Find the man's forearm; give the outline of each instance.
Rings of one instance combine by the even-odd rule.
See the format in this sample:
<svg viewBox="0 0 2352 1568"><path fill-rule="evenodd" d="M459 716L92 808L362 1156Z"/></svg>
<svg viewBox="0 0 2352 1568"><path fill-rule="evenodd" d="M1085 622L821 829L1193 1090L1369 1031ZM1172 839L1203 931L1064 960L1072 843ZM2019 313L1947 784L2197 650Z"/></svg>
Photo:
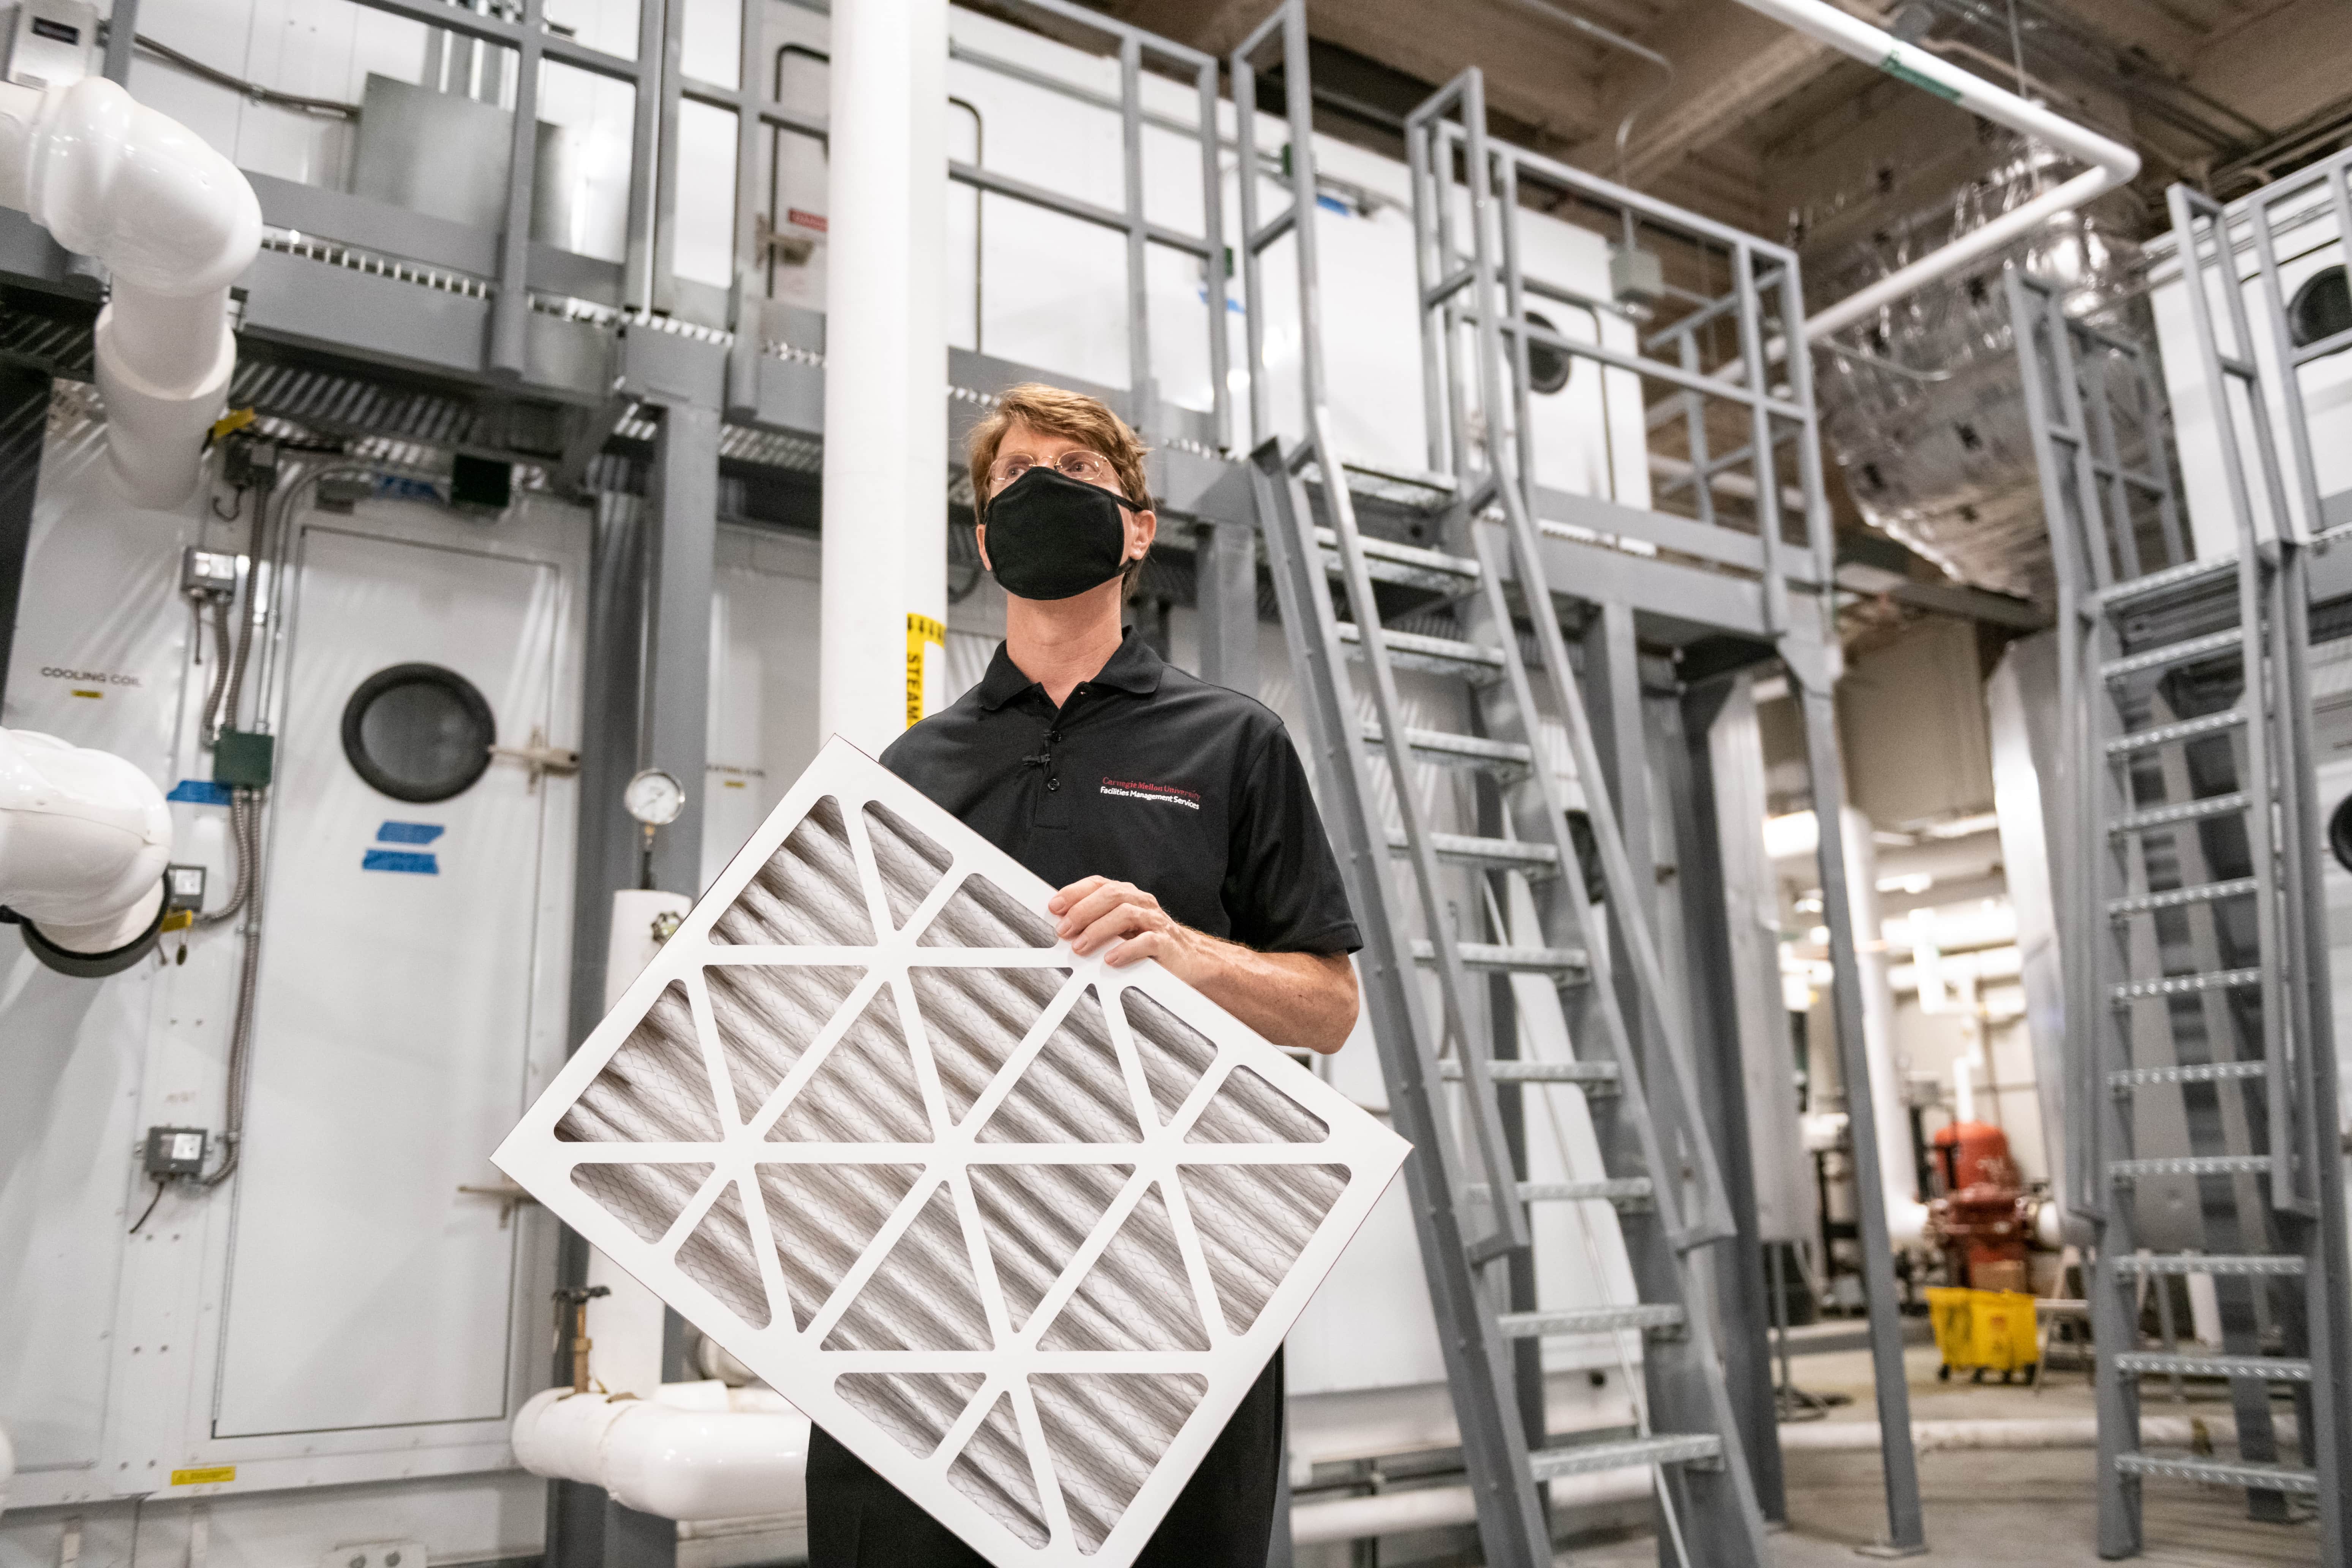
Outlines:
<svg viewBox="0 0 2352 1568"><path fill-rule="evenodd" d="M1351 1031L1358 1011L1357 985L1352 967L1345 956L1296 952L1270 954L1197 933L1194 956L1179 973L1202 993L1276 1044L1328 1053L1339 1051Z"/></svg>
<svg viewBox="0 0 2352 1568"><path fill-rule="evenodd" d="M1276 1044L1329 1053L1340 1049L1354 1024L1358 1003L1354 969L1345 955L1259 952L1183 925L1168 915L1150 894L1129 883L1092 876L1060 889L1047 904L1059 921L1057 932L1080 955L1101 951L1114 968L1150 956Z"/></svg>

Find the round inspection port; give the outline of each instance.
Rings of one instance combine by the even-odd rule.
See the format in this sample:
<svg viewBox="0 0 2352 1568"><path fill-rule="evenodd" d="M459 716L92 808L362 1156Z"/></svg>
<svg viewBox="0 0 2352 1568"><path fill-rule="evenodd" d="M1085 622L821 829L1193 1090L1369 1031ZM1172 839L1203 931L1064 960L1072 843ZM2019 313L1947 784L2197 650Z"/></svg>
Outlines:
<svg viewBox="0 0 2352 1568"><path fill-rule="evenodd" d="M450 799L472 786L488 767L497 728L489 706L477 687L455 671L430 663L406 663L382 669L365 679L348 700L341 721L341 745L351 765L372 788L400 801L423 804Z"/></svg>

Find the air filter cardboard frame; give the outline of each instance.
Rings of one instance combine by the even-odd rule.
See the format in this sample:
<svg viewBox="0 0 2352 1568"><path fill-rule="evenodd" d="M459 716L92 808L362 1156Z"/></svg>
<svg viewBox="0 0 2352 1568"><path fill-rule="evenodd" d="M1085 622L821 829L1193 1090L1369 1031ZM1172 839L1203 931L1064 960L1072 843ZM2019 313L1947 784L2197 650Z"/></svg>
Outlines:
<svg viewBox="0 0 2352 1568"><path fill-rule="evenodd" d="M1006 1568L1128 1568L1402 1162L1408 1144L1249 1027L1149 959L1117 970L1066 946L984 950L922 943L922 933L970 876L983 879L1046 924L1050 886L837 736L824 749L492 1156L500 1169L991 1561ZM950 1194L992 1346L986 1349L825 1349L875 1274L944 1190ZM683 984L710 1082L677 1081L680 1094L708 1094L717 1108L715 1143L583 1142L557 1129L673 986ZM756 947L713 938L713 928L828 795L836 801L878 942L870 947ZM1203 1331L1189 1348L1045 1349L1055 1319L1153 1193L1173 1235ZM893 996L933 1136L923 1143L796 1143L772 1133L868 1004L887 1007ZM1084 1162L1118 1184L1118 1193L1016 1330L970 1173L988 1163L1027 1167ZM1035 1377L1099 1392L1124 1373L1190 1374L1172 1382L1204 1389L1125 1505L1060 1464L1041 1420ZM823 1303L789 1297L774 1238L793 1221L761 1179L779 1164L886 1162L921 1172ZM1140 1136L1133 1144L989 1142L981 1134L1090 989L1097 999ZM752 1114L730 1091L727 1042L713 1020L709 965L857 965L865 973L827 1024L784 1052L796 1058ZM1345 1181L1254 1314L1219 1300L1207 1250L1232 1258L1224 1237L1196 1230L1185 1188L1291 1178L1201 1170L1202 1166L1312 1165L1317 1182ZM960 1120L945 1105L939 1067L962 1046L956 1016L917 1006L912 969L997 970L1057 971L1054 994ZM933 1451L919 1454L837 1388L844 1376L878 1373L949 1373L982 1381ZM718 1204L740 1204L769 1300L769 1321L759 1326L679 1266L677 1256ZM601 1163L699 1166L694 1197L654 1237L582 1189L574 1170ZM971 1469L954 1485L949 1473L983 1424L1012 1433L997 1405L1009 1408L1036 1493L1029 1501L1048 1537L975 1501ZM866 805L881 805L951 856L951 864L902 923L878 873ZM1215 1057L1176 1106L1139 1055L1130 994L1139 994L1214 1047ZM1203 1115L1244 1069L1231 1089L1294 1120L1301 1110L1328 1131L1313 1142L1204 1141Z"/></svg>

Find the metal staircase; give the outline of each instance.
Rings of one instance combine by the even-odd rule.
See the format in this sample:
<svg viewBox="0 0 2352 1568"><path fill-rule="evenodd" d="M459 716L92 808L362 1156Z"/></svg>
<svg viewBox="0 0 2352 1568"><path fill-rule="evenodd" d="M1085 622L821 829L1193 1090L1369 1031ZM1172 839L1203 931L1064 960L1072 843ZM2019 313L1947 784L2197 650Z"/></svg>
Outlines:
<svg viewBox="0 0 2352 1568"><path fill-rule="evenodd" d="M1612 910L1639 910L1589 721L1537 554L1535 524L1509 485L1460 486L1443 512L1450 552L1381 541L1359 529L1353 474L1330 447L1316 303L1315 173L1304 7L1293 0L1251 35L1231 59L1242 169L1257 168L1256 74L1278 61L1288 105L1287 201L1269 218L1246 172L1241 183L1253 423L1262 437L1273 427L1265 364L1265 251L1286 235L1297 246L1305 437L1264 439L1251 457L1251 480L1331 827L1366 943L1360 968L1396 1128L1416 1146L1406 1178L1475 1496L1485 1561L1500 1568L1549 1568L1553 1557L1543 1483L1579 1473L1649 1467L1685 1561L1735 1567L1769 1561L1706 1311L1695 1310L1683 1254L1731 1233L1721 1182L1695 1097L1688 1052L1645 919L1622 918L1613 937L1592 903L1568 822L1573 804L1588 817ZM1634 1436L1554 1447L1543 1429L1538 1342L1550 1336L1639 1333L1646 1393ZM1613 1205L1638 1300L1546 1310L1532 1296L1538 1209L1559 1204ZM1506 1109L1514 1095L1580 1094L1601 1159L1562 1181L1533 1181ZM1474 988L1472 974L1548 981L1507 985L1517 1005L1561 1009L1561 986L1575 990L1586 1016L1573 1058L1521 1058L1516 1008ZM1583 800L1570 802L1537 731L1540 707L1517 628L1529 622L1553 711L1564 721ZM1438 831L1421 793L1426 770L1469 773L1483 805L1478 834ZM1381 587L1436 595L1453 636L1384 625ZM1444 694L1464 728L1444 731L1410 722L1399 671ZM1629 970L1643 1024L1663 1048L1643 1054L1621 1006L1615 963ZM1422 971L1434 973L1438 1017L1431 1017Z"/></svg>
<svg viewBox="0 0 2352 1568"><path fill-rule="evenodd" d="M2324 1563L2346 1562L2347 1287L2343 1178L2309 732L2306 548L2319 509L2297 393L2281 397L2301 484L2294 500L2273 429L2273 374L2295 379L2264 211L2231 212L2178 186L2169 194L2179 255L2237 535L2234 554L2195 560L2170 478L2168 421L2155 368L2137 343L2067 319L2056 287L2012 272L2008 285L2058 574L2066 807L2073 857L2058 872L2071 1036L2080 1046L2068 1110L2072 1198L2097 1232L2092 1301L2100 1436L2100 1552L2113 1559L2141 1551L2144 1484L2181 1479L2244 1489L2251 1518L2283 1521L2316 1504ZM2139 1382L2148 1374L2226 1378L2236 1421L2237 1458L2151 1450L2142 1443ZM2144 1345L2143 1305L2189 1275L2210 1279L2221 1326L2218 1355ZM2250 224L2277 338L2257 348L2231 232ZM2273 1398L2281 1390L2293 1399L2296 1458L2284 1458Z"/></svg>

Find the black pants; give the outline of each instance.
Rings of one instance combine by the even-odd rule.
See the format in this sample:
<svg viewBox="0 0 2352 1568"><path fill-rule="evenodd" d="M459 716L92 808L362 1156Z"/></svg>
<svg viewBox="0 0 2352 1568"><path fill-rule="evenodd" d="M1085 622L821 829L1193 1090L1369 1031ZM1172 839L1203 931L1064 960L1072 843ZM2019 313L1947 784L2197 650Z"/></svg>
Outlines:
<svg viewBox="0 0 2352 1568"><path fill-rule="evenodd" d="M1137 1568L1265 1568L1282 1454L1285 1400L1283 1357L1277 1349L1139 1557ZM990 1568L984 1558L820 1428L813 1430L807 1473L810 1568Z"/></svg>

